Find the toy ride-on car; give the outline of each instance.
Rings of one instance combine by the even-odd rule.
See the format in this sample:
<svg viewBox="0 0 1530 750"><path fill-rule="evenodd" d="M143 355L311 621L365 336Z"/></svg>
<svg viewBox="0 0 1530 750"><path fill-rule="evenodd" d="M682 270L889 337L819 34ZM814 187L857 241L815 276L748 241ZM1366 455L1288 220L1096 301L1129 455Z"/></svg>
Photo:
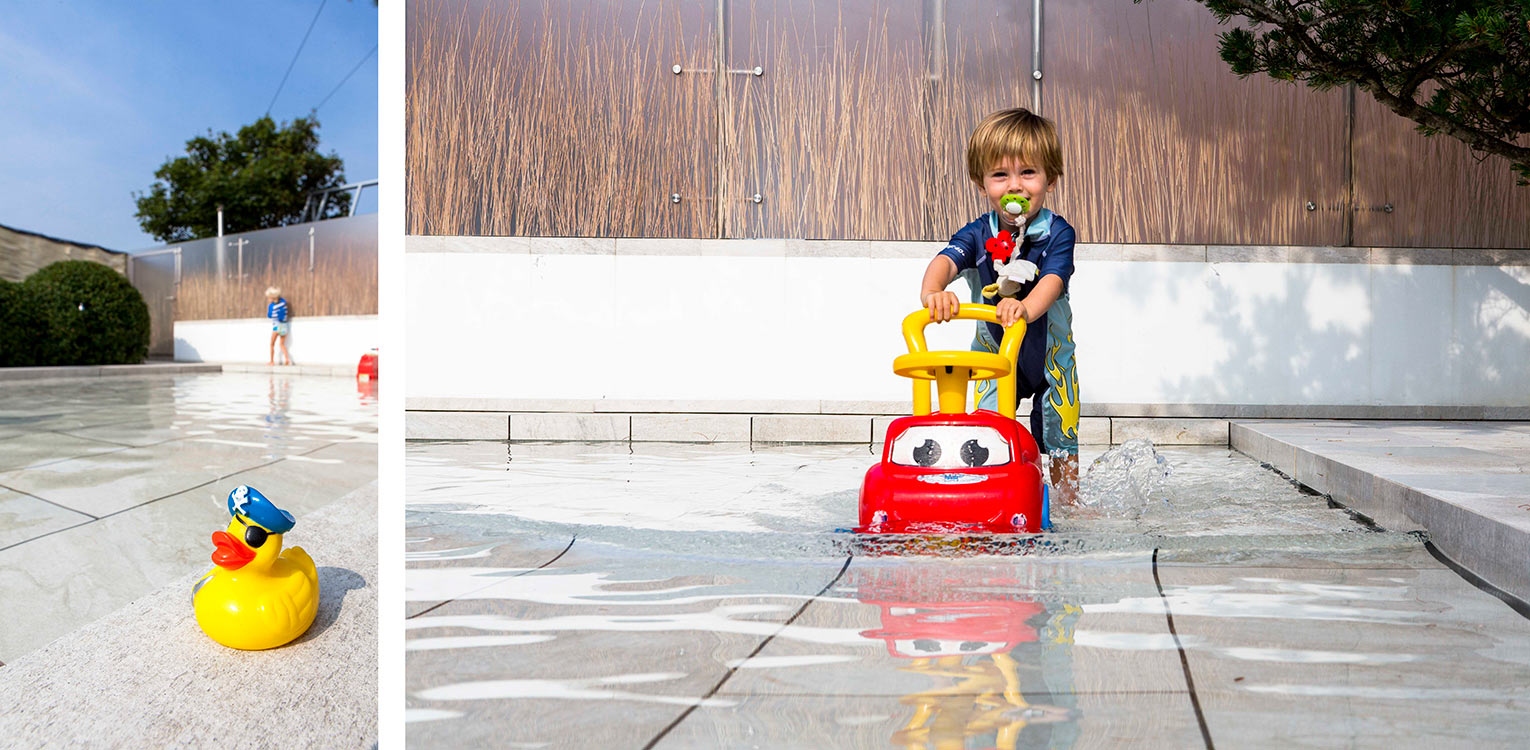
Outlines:
<svg viewBox="0 0 1530 750"><path fill-rule="evenodd" d="M1047 491L1042 479L1037 443L1016 419L1016 360L1026 324L1022 319L1006 329L998 353L966 351L928 351L923 332L930 314L922 308L903 319L903 332L910 352L894 360L894 372L913 379L913 415L894 419L887 432L881 463L868 470L860 492L859 531L877 533L968 531L1036 533L1050 527ZM968 385L973 380L997 379L998 411L966 411ZM961 304L955 318L998 323L996 308L991 305ZM930 380L938 390L938 411L931 411Z"/></svg>

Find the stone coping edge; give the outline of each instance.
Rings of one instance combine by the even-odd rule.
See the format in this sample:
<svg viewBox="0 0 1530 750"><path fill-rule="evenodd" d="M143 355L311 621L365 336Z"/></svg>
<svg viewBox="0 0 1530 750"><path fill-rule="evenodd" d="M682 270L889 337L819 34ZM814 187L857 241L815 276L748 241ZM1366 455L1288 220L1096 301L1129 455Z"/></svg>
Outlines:
<svg viewBox="0 0 1530 750"><path fill-rule="evenodd" d="M338 377L355 376L356 365L313 365L275 366L239 363L151 363L135 365L76 366L0 368L0 385L11 382L126 376L148 376L203 373L244 372Z"/></svg>
<svg viewBox="0 0 1530 750"><path fill-rule="evenodd" d="M409 411L405 413L405 440L474 440L520 442L644 442L769 445L784 444L849 444L872 445L883 442L894 416L787 414L651 414ZM1228 421L1215 419L1157 418L1083 418L1079 422L1079 442L1090 445L1109 445L1143 437L1158 445L1229 446Z"/></svg>
<svg viewBox="0 0 1530 750"><path fill-rule="evenodd" d="M434 236L412 235L405 237L405 253L737 257L814 257L887 259L927 259L946 245L944 241L646 238ZM1508 248L1421 248L1189 244L1078 243L1075 259L1082 261L1241 263L1284 263L1473 266L1530 265L1530 249Z"/></svg>
<svg viewBox="0 0 1530 750"><path fill-rule="evenodd" d="M1491 509L1470 508L1385 476L1381 476L1339 458L1328 456L1260 430L1260 425L1235 422L1230 425L1230 439L1233 449L1271 466L1300 483L1373 520L1382 527L1394 531L1426 530L1431 543L1445 556L1486 583L1524 602L1530 602L1530 534L1494 514Z"/></svg>
<svg viewBox="0 0 1530 750"><path fill-rule="evenodd" d="M43 367L20 367L0 368L0 382L47 379L79 378L218 372L224 371L222 365L213 363L150 363L134 365L69 366Z"/></svg>
<svg viewBox="0 0 1530 750"><path fill-rule="evenodd" d="M901 416L912 412L909 401L788 400L784 399L734 400L591 399L540 399L433 397L407 397L404 404L407 411L572 413L605 414L623 413L678 414L764 414ZM1530 406L1337 405L1273 404L1170 404L1085 402L1082 407L1082 417L1125 417L1237 419L1366 419L1487 421L1500 420L1530 421ZM1022 402L1019 413L1028 413L1028 402Z"/></svg>

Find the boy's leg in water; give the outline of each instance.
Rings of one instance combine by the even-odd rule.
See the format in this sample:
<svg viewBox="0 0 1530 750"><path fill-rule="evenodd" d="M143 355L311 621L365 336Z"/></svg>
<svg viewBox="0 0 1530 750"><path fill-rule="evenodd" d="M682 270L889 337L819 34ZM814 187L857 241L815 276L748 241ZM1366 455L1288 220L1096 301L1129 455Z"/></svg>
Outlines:
<svg viewBox="0 0 1530 750"><path fill-rule="evenodd" d="M275 350L278 337L278 333L273 329L271 333L270 344L268 351L268 365L275 365Z"/></svg>
<svg viewBox="0 0 1530 750"><path fill-rule="evenodd" d="M1071 328L1072 314L1068 295L1062 295L1047 313L1048 345L1045 367L1047 386L1042 397L1044 432L1043 448L1051 455L1051 484L1061 505L1077 503L1079 472L1077 431L1080 412L1079 393Z"/></svg>

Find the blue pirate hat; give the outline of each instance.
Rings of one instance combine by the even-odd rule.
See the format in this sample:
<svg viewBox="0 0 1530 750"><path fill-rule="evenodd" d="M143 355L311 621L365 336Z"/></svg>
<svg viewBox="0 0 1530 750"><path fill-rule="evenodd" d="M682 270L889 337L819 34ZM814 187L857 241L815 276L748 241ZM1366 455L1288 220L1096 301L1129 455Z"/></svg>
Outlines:
<svg viewBox="0 0 1530 750"><path fill-rule="evenodd" d="M231 515L252 521L272 533L283 534L290 530L295 524L295 518L289 513L276 507L273 503L258 491L246 485L240 485L230 492L228 499L228 509Z"/></svg>

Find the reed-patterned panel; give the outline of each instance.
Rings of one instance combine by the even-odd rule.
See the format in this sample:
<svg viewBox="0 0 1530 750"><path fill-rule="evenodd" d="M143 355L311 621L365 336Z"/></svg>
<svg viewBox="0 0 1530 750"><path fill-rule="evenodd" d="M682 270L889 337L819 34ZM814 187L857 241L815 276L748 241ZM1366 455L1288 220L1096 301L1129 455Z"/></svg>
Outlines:
<svg viewBox="0 0 1530 750"><path fill-rule="evenodd" d="M737 72L760 67L763 74L727 73L723 139L723 180L719 194L725 236L861 239L913 239L926 235L921 207L927 203L929 169L920 72L924 63L919 5L891 0L846 0L810 3L788 0L728 3L726 67Z"/></svg>
<svg viewBox="0 0 1530 750"><path fill-rule="evenodd" d="M715 62L715 28L710 5L676 0L604 2L428 0L411 4L406 39L406 229L411 234L717 237L712 201L716 139L715 74L672 73L675 64L687 71L712 68Z"/></svg>
<svg viewBox="0 0 1530 750"><path fill-rule="evenodd" d="M1355 182L1356 205L1354 243L1362 247L1530 248L1530 187L1517 187L1506 158L1474 153L1464 144L1444 134L1426 138L1417 132L1415 123L1391 112L1363 91L1356 95Z"/></svg>
<svg viewBox="0 0 1530 750"><path fill-rule="evenodd" d="M1217 54L1217 33L1222 29L1204 7L1190 0L1154 0L1135 5L1125 0L1076 0L1044 4L1044 113L1058 122L1069 166L1054 203L1088 242L1337 245L1343 240L1343 206L1347 195L1342 92L1320 92L1259 77L1239 80Z"/></svg>
<svg viewBox="0 0 1530 750"><path fill-rule="evenodd" d="M927 4L926 37L928 41L926 139L931 152L930 201L925 205L931 240L943 240L974 217L987 210L987 205L967 174L965 155L968 138L980 120L993 111L1015 107L1032 108L1032 3L996 3L979 0L935 0ZM1068 143L1064 143L1065 163L1068 157Z"/></svg>
<svg viewBox="0 0 1530 750"><path fill-rule="evenodd" d="M279 286L293 316L374 315L378 312L377 216L373 214L277 228L181 243L181 276L174 309L174 320L198 320L264 317L266 308L265 289Z"/></svg>

